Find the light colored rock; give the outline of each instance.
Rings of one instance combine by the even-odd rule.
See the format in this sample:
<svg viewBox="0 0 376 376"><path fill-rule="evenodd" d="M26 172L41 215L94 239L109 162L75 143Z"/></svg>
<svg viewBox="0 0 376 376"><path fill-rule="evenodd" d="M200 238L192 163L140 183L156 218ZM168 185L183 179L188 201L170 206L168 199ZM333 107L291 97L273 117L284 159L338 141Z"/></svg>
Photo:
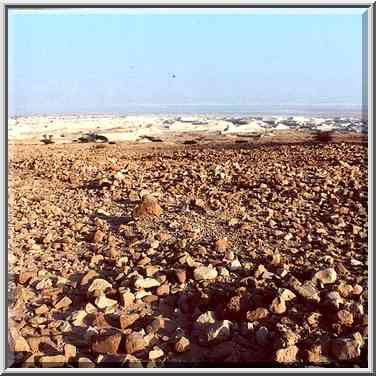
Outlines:
<svg viewBox="0 0 376 376"><path fill-rule="evenodd" d="M286 304L284 300L280 297L276 297L272 302L270 307L270 311L277 314L282 314L286 312Z"/></svg>
<svg viewBox="0 0 376 376"><path fill-rule="evenodd" d="M96 306L101 309L103 309L107 307L111 307L117 304L117 301L112 299L107 298L105 295L100 295L102 296L97 297L95 301Z"/></svg>
<svg viewBox="0 0 376 376"><path fill-rule="evenodd" d="M149 353L149 360L155 360L161 358L164 354L163 350L157 347L156 347L151 351Z"/></svg>
<svg viewBox="0 0 376 376"><path fill-rule="evenodd" d="M175 351L179 353L182 353L188 351L190 348L190 343L189 339L185 337L181 337L175 344Z"/></svg>
<svg viewBox="0 0 376 376"><path fill-rule="evenodd" d="M238 259L234 259L229 266L230 271L234 271L239 270L242 266Z"/></svg>
<svg viewBox="0 0 376 376"><path fill-rule="evenodd" d="M94 280L89 287L88 290L89 293L94 293L96 297L97 296L101 295L107 289L112 288L112 284L107 281L103 279L98 278Z"/></svg>
<svg viewBox="0 0 376 376"><path fill-rule="evenodd" d="M279 297L285 301L290 301L296 298L296 294L294 293L290 290L286 288L282 288L278 290Z"/></svg>
<svg viewBox="0 0 376 376"><path fill-rule="evenodd" d="M65 296L55 304L55 309L63 309L67 308L72 304L72 300L69 297Z"/></svg>
<svg viewBox="0 0 376 376"><path fill-rule="evenodd" d="M326 284L331 284L335 282L337 278L337 274L334 268L327 268L316 273L314 277L314 281L316 281L316 280L325 285Z"/></svg>
<svg viewBox="0 0 376 376"><path fill-rule="evenodd" d="M160 286L160 282L155 279L151 278L140 278L135 281L135 287L139 289L143 288L144 289L149 288L156 287Z"/></svg>
<svg viewBox="0 0 376 376"><path fill-rule="evenodd" d="M194 279L198 281L201 280L211 280L216 279L218 274L217 270L212 267L200 266L201 267L197 267L194 271Z"/></svg>
<svg viewBox="0 0 376 376"><path fill-rule="evenodd" d="M298 347L294 345L295 346L289 346L286 348L280 349L276 351L275 357L275 361L279 363L292 363L296 361L296 356L298 352Z"/></svg>
<svg viewBox="0 0 376 376"><path fill-rule="evenodd" d="M216 343L221 342L226 340L230 337L232 324L231 321L227 320L222 320L224 321L218 321L210 325L207 330L207 338L208 342L214 342Z"/></svg>

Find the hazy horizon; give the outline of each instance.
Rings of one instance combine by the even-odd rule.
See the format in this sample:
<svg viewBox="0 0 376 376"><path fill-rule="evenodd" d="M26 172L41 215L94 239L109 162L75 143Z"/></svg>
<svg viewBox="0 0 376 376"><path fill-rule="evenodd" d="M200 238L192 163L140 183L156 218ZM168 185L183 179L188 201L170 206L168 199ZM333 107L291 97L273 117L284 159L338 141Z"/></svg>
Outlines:
<svg viewBox="0 0 376 376"><path fill-rule="evenodd" d="M148 113L155 108L191 108L188 113L209 108L233 107L233 113L238 107L249 108L250 112L296 111L308 114L323 110L331 113L362 112L362 9L341 10L311 14L305 10L292 9L277 15L275 10L259 12L199 13L185 14L181 12L174 13L130 12L103 10L9 10L9 117L38 114L110 113L127 113L136 108L146 108Z"/></svg>

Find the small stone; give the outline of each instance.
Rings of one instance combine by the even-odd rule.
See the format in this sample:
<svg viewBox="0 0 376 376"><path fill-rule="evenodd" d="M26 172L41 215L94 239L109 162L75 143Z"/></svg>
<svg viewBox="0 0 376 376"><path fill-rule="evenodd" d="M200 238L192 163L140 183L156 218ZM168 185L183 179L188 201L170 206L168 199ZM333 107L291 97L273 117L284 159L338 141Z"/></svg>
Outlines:
<svg viewBox="0 0 376 376"><path fill-rule="evenodd" d="M344 283L340 283L338 286L338 290L341 296L345 298L349 297L352 294L353 290L353 286Z"/></svg>
<svg viewBox="0 0 376 376"><path fill-rule="evenodd" d="M169 295L170 291L170 288L168 284L166 283L162 284L164 285L159 286L156 290L156 295L159 296L165 296Z"/></svg>
<svg viewBox="0 0 376 376"><path fill-rule="evenodd" d="M52 287L52 281L49 279L44 279L42 280L36 284L35 288L38 290L48 289L48 288Z"/></svg>
<svg viewBox="0 0 376 376"><path fill-rule="evenodd" d="M350 261L351 265L355 266L359 266L364 264L360 261L355 259L351 259Z"/></svg>
<svg viewBox="0 0 376 376"><path fill-rule="evenodd" d="M97 244L102 242L106 237L106 234L100 230L96 230L98 231L95 231L92 238L93 242L97 243Z"/></svg>
<svg viewBox="0 0 376 376"><path fill-rule="evenodd" d="M148 216L155 216L159 217L162 213L162 209L159 204L157 200L157 199L150 195L146 195L145 197L144 195L142 202L134 209L133 213L133 217L136 218Z"/></svg>
<svg viewBox="0 0 376 376"><path fill-rule="evenodd" d="M149 304L151 304L158 301L158 296L150 294L146 296L142 299L144 303Z"/></svg>
<svg viewBox="0 0 376 376"><path fill-rule="evenodd" d="M290 301L296 298L296 295L290 290L286 288L278 289L279 297L285 301Z"/></svg>
<svg viewBox="0 0 376 376"><path fill-rule="evenodd" d="M30 346L26 340L19 332L16 328L11 328L10 331L11 337L12 339L11 344L12 349L13 347L14 352L31 352Z"/></svg>
<svg viewBox="0 0 376 376"><path fill-rule="evenodd" d="M361 353L361 344L356 340L349 338L340 338L332 340L331 345L331 352L334 357L338 360L342 361L346 361L353 360L359 357Z"/></svg>
<svg viewBox="0 0 376 376"><path fill-rule="evenodd" d="M256 341L259 345L263 347L267 345L269 343L270 339L270 333L268 329L266 327L262 326L258 328L258 329L256 332Z"/></svg>
<svg viewBox="0 0 376 376"><path fill-rule="evenodd" d="M352 295L361 295L363 291L363 287L357 284L355 285L354 285L352 293L354 294Z"/></svg>
<svg viewBox="0 0 376 376"><path fill-rule="evenodd" d="M111 354L116 354L118 350L122 338L121 334L114 334L112 335L100 336L96 336L92 345L92 350L94 353Z"/></svg>
<svg viewBox="0 0 376 376"><path fill-rule="evenodd" d="M121 314L119 318L120 322L120 325L121 329L125 329L132 325L133 323L137 321L140 317L137 313L134 313L130 314Z"/></svg>
<svg viewBox="0 0 376 376"><path fill-rule="evenodd" d="M227 340L230 336L231 332L231 328L232 322L228 320L224 320L222 321L218 321L212 324L208 327L207 338L208 342L214 342L216 343L221 342Z"/></svg>
<svg viewBox="0 0 376 376"><path fill-rule="evenodd" d="M40 306L36 309L35 310L35 314L37 315L41 315L46 313L49 312L49 309L47 305L45 304L44 304Z"/></svg>
<svg viewBox="0 0 376 376"><path fill-rule="evenodd" d="M19 283L22 284L27 284L32 278L36 276L36 273L32 271L28 271L24 272L21 272L19 276Z"/></svg>
<svg viewBox="0 0 376 376"><path fill-rule="evenodd" d="M337 278L337 274L335 270L332 268L327 268L316 273L314 277L314 280L317 280L323 284L331 284L335 282Z"/></svg>
<svg viewBox="0 0 376 376"><path fill-rule="evenodd" d="M125 344L126 353L128 354L132 354L138 351L144 350L146 344L144 339L143 336L137 333L131 333L133 334L128 335L126 339Z"/></svg>
<svg viewBox="0 0 376 376"><path fill-rule="evenodd" d="M312 312L307 318L307 321L309 325L313 328L315 328L319 326L319 321L322 315L322 314L316 312Z"/></svg>
<svg viewBox="0 0 376 376"><path fill-rule="evenodd" d="M96 306L101 309L108 307L111 307L117 304L117 301L112 299L110 299L103 295L97 297L95 301Z"/></svg>
<svg viewBox="0 0 376 376"><path fill-rule="evenodd" d="M149 360L155 360L161 358L164 354L163 350L157 347L155 347L154 350L150 351L149 354Z"/></svg>
<svg viewBox="0 0 376 376"><path fill-rule="evenodd" d="M150 278L140 278L135 281L135 287L139 289L144 289L149 288L156 287L160 286L160 281L159 283L156 279Z"/></svg>
<svg viewBox="0 0 376 376"><path fill-rule="evenodd" d="M91 303L87 303L85 307L85 312L89 314L93 314L97 312L97 308L92 304Z"/></svg>
<svg viewBox="0 0 376 376"><path fill-rule="evenodd" d="M92 293L96 296L102 295L107 289L111 289L112 288L112 284L107 281L103 279L98 278L93 281L88 289L88 293Z"/></svg>
<svg viewBox="0 0 376 376"><path fill-rule="evenodd" d="M78 362L78 367L81 368L95 368L96 366L94 362L90 359L86 357L79 357Z"/></svg>
<svg viewBox="0 0 376 376"><path fill-rule="evenodd" d="M194 279L199 281L200 280L212 280L217 278L218 272L213 267L209 267L201 266L199 267L197 267L194 271Z"/></svg>
<svg viewBox="0 0 376 376"><path fill-rule="evenodd" d="M269 311L266 309L262 307L260 307L252 311L248 311L247 314L247 320L251 322L261 320L269 316Z"/></svg>
<svg viewBox="0 0 376 376"><path fill-rule="evenodd" d="M127 308L133 305L134 301L135 301L135 297L133 293L129 292L126 292L121 294L122 305L126 308Z"/></svg>
<svg viewBox="0 0 376 376"><path fill-rule="evenodd" d="M224 239L219 239L215 241L214 246L214 248L217 252L221 252L222 253L226 251L228 243L227 238L222 238Z"/></svg>
<svg viewBox="0 0 376 376"><path fill-rule="evenodd" d="M239 270L242 266L238 259L234 259L231 263L229 267L230 271L234 271Z"/></svg>
<svg viewBox="0 0 376 376"><path fill-rule="evenodd" d="M298 352L298 347L294 345L295 346L289 346L286 348L280 349L276 351L275 357L275 361L279 363L292 363L296 361L296 356Z"/></svg>
<svg viewBox="0 0 376 376"><path fill-rule="evenodd" d="M154 265L147 265L145 269L145 273L147 277L151 277L156 273L159 271L159 267Z"/></svg>
<svg viewBox="0 0 376 376"><path fill-rule="evenodd" d="M346 310L341 310L337 313L337 317L340 324L351 327L353 323L353 317L352 313Z"/></svg>
<svg viewBox="0 0 376 376"><path fill-rule="evenodd" d="M190 343L189 339L185 337L181 337L175 344L175 351L179 353L182 353L188 351L190 348Z"/></svg>
<svg viewBox="0 0 376 376"><path fill-rule="evenodd" d="M45 355L47 356L42 356L38 359L38 363L44 368L52 368L63 367L66 361L65 356L61 355Z"/></svg>
<svg viewBox="0 0 376 376"><path fill-rule="evenodd" d="M277 314L282 314L286 312L286 304L284 300L279 297L276 297L272 302L270 307L270 311Z"/></svg>
<svg viewBox="0 0 376 376"><path fill-rule="evenodd" d="M186 271L183 269L177 269L176 271L175 269L175 273L177 280L178 278L179 283L183 284L184 283L186 282Z"/></svg>
<svg viewBox="0 0 376 376"><path fill-rule="evenodd" d="M336 308L337 309L339 309L340 304L343 304L343 300L339 293L336 291L332 291L328 293L326 297L326 303Z"/></svg>
<svg viewBox="0 0 376 376"><path fill-rule="evenodd" d="M76 346L69 344L65 344L64 347L64 353L66 361L69 362L70 359L75 358L77 354L77 350Z"/></svg>
<svg viewBox="0 0 376 376"><path fill-rule="evenodd" d="M98 274L97 272L93 270L89 270L82 278L80 282L81 286L84 286L91 282L94 278L98 276Z"/></svg>
<svg viewBox="0 0 376 376"><path fill-rule="evenodd" d="M72 320L73 320L72 324L75 326L84 326L84 320L87 315L87 313L83 310L79 310L72 314Z"/></svg>
<svg viewBox="0 0 376 376"><path fill-rule="evenodd" d="M68 297L66 296L60 300L55 304L54 308L57 309L65 309L69 307L72 303L72 300Z"/></svg>

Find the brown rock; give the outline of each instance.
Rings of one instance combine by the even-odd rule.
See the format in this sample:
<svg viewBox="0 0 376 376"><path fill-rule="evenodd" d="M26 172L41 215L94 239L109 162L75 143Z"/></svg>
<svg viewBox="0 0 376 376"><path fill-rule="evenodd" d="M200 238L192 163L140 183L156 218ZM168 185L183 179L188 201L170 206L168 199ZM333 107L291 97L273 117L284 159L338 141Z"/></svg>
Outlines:
<svg viewBox="0 0 376 376"><path fill-rule="evenodd" d="M175 269L175 274L179 282L180 283L182 284L186 282L186 271L183 269L177 269L176 271Z"/></svg>
<svg viewBox="0 0 376 376"><path fill-rule="evenodd" d="M98 244L102 242L106 237L106 234L100 230L96 230L98 231L95 231L92 238L93 242L97 243Z"/></svg>
<svg viewBox="0 0 376 376"><path fill-rule="evenodd" d="M103 312L97 312L93 321L93 325L98 328L101 329L110 328L111 326L107 321Z"/></svg>
<svg viewBox="0 0 376 376"><path fill-rule="evenodd" d="M129 292L126 292L121 294L121 301L124 307L128 308L133 305L134 301L135 301L135 297L133 293Z"/></svg>
<svg viewBox="0 0 376 376"><path fill-rule="evenodd" d="M297 346L289 346L286 348L280 349L276 351L275 357L275 361L279 363L292 363L296 361L296 356L299 350Z"/></svg>
<svg viewBox="0 0 376 376"><path fill-rule="evenodd" d="M133 214L134 218L136 218L148 216L155 216L159 217L162 213L162 209L159 204L157 200L157 199L150 195L145 195L141 203L134 209Z"/></svg>
<svg viewBox="0 0 376 376"><path fill-rule="evenodd" d="M165 283L163 285L159 286L156 290L156 295L159 296L165 296L169 295L170 291L170 289L169 284Z"/></svg>
<svg viewBox="0 0 376 376"><path fill-rule="evenodd" d="M248 311L247 314L247 320L252 322L254 321L258 321L268 317L269 313L267 309L260 307L252 311Z"/></svg>
<svg viewBox="0 0 376 376"><path fill-rule="evenodd" d="M38 315L42 315L50 311L49 310L48 305L44 304L35 309L35 314Z"/></svg>
<svg viewBox="0 0 376 376"><path fill-rule="evenodd" d="M132 324L138 320L140 316L137 313L127 314L124 313L119 316L120 324L121 329L125 329L132 325Z"/></svg>
<svg viewBox="0 0 376 376"><path fill-rule="evenodd" d="M21 272L19 276L19 283L22 284L27 284L31 279L37 275L36 272L32 271L28 271L24 272Z"/></svg>
<svg viewBox="0 0 376 376"><path fill-rule="evenodd" d="M122 337L121 334L114 334L110 335L96 336L96 337L93 344L92 345L92 351L96 353L109 354L116 354L118 350L121 340Z"/></svg>
<svg viewBox="0 0 376 376"><path fill-rule="evenodd" d="M146 296L142 299L144 303L149 304L151 304L159 300L158 296L154 295L148 295Z"/></svg>
<svg viewBox="0 0 376 376"><path fill-rule="evenodd" d="M72 300L68 297L66 296L63 298L55 304L54 308L57 309L65 309L69 307L72 303Z"/></svg>
<svg viewBox="0 0 376 376"><path fill-rule="evenodd" d="M31 352L30 346L23 336L22 336L16 328L12 328L10 329L11 339L11 348L12 348L14 352Z"/></svg>
<svg viewBox="0 0 376 376"><path fill-rule="evenodd" d="M128 335L125 342L125 349L127 354L132 354L136 352L140 351L144 349L146 345L144 338L140 334L136 333L131 333L133 334Z"/></svg>
<svg viewBox="0 0 376 376"><path fill-rule="evenodd" d="M352 313L346 310L339 310L341 311L337 312L337 318L340 324L351 327L353 323L353 317Z"/></svg>
<svg viewBox="0 0 376 376"><path fill-rule="evenodd" d="M214 249L219 252L224 253L227 248L228 243L227 238L222 238L224 239L219 239L215 241L214 245Z"/></svg>
<svg viewBox="0 0 376 376"><path fill-rule="evenodd" d="M334 357L338 360L344 361L353 360L359 357L361 353L361 345L359 341L348 338L339 338L331 341L331 352Z"/></svg>

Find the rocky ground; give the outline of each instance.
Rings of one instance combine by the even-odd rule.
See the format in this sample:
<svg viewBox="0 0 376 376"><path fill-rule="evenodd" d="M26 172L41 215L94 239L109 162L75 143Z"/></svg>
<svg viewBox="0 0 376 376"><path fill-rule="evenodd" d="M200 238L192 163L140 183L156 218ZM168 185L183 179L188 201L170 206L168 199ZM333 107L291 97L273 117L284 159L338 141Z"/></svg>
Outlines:
<svg viewBox="0 0 376 376"><path fill-rule="evenodd" d="M167 146L162 143L140 146L127 144L41 145L16 145L9 149L9 331L10 359L14 367L277 367L329 366L334 367L367 367L368 294L367 277L367 143L337 142L332 143L252 144L245 143Z"/></svg>

